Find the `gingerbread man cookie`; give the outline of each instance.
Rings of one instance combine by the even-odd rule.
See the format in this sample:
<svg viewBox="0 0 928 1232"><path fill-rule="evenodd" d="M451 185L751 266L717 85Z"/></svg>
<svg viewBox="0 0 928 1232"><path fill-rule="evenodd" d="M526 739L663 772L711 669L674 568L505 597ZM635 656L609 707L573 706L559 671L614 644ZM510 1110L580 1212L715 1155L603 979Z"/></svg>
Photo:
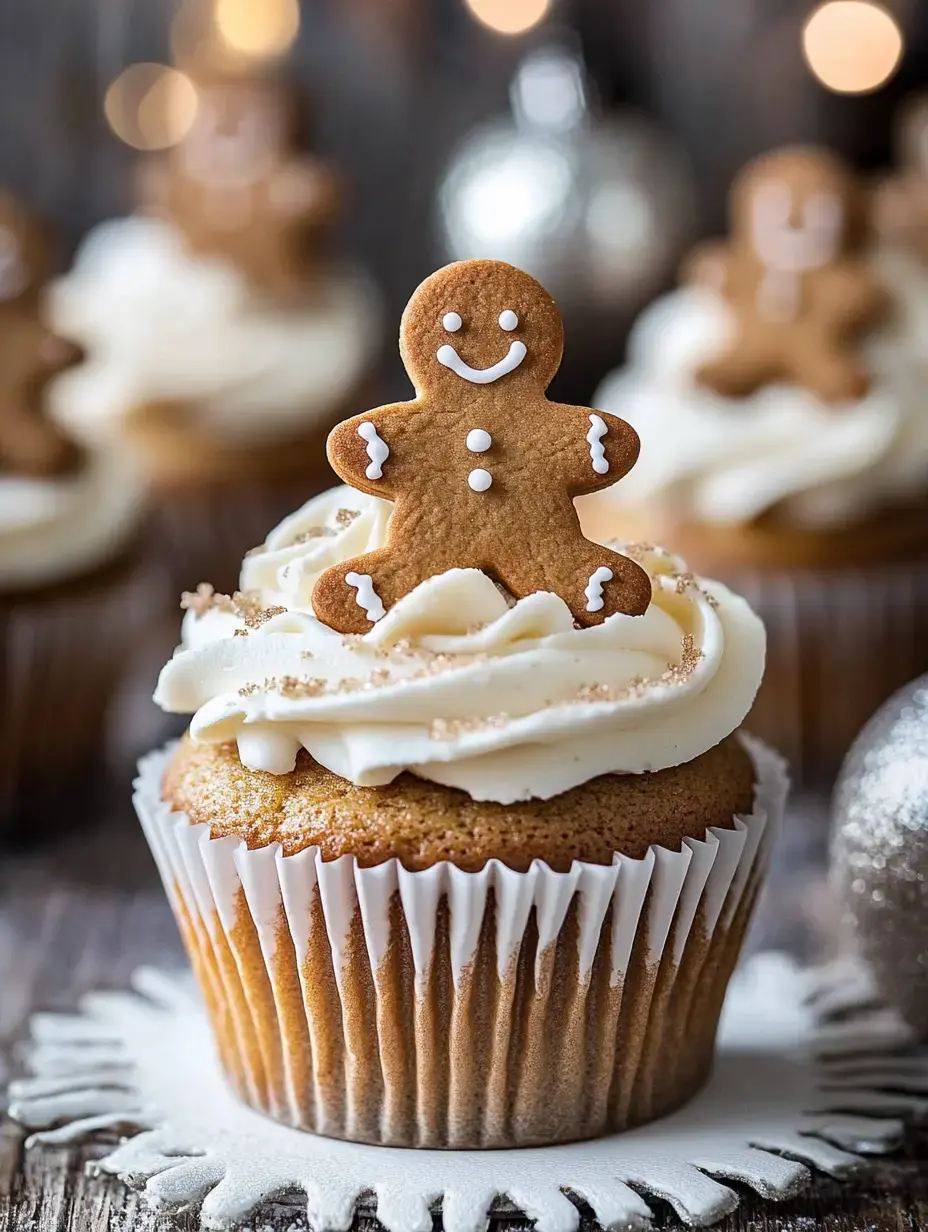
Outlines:
<svg viewBox="0 0 928 1232"><path fill-rule="evenodd" d="M52 268L52 248L40 223L13 197L0 192L0 471L38 478L66 473L79 464L80 451L43 413L44 390L50 379L79 358L79 349L52 334L43 323L40 292Z"/></svg>
<svg viewBox="0 0 928 1232"><path fill-rule="evenodd" d="M745 397L768 383L781 382L803 386L824 402L835 403L860 397L869 387L869 376L856 350L860 337L878 321L888 305L887 296L860 255L864 236L865 195L852 174L836 157L823 150L796 148L771 153L749 164L735 182L731 197L732 233L730 243L697 249L684 276L717 289L729 303L735 330L724 353L697 369L696 381L728 397Z"/></svg>
<svg viewBox="0 0 928 1232"><path fill-rule="evenodd" d="M197 117L188 135L165 156L154 156L139 167L138 194L141 208L172 221L193 253L223 257L242 271L255 286L277 297L302 291L317 262L321 237L337 215L338 195L334 174L318 161L296 155L297 119L294 97L278 83L243 75L199 79Z"/></svg>
<svg viewBox="0 0 928 1232"><path fill-rule="evenodd" d="M578 625L595 625L615 614L639 615L649 606L650 578L636 563L583 537L572 497L614 484L630 470L638 457L639 439L629 424L607 413L548 401L544 394L560 363L564 339L560 315L550 295L529 275L500 261L478 260L450 264L425 280L411 298L402 318L399 349L417 393L413 401L384 406L341 423L329 436L328 455L334 470L351 486L394 502L386 547L326 570L315 585L312 604L319 620L344 633L364 633L398 601L426 579L454 568L477 568L495 579L518 599L537 591L554 591L568 604Z"/></svg>
<svg viewBox="0 0 928 1232"><path fill-rule="evenodd" d="M915 253L921 261L928 263L928 93L909 98L900 110L896 126L898 173L884 180L875 190L873 204L874 227L881 239L888 243L901 246Z"/></svg>

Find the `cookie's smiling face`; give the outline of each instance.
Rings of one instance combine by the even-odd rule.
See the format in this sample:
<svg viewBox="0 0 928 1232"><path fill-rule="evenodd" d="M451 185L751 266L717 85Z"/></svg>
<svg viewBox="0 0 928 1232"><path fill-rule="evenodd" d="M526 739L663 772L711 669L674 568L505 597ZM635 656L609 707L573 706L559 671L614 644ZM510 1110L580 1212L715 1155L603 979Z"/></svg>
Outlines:
<svg viewBox="0 0 928 1232"><path fill-rule="evenodd" d="M479 261L449 265L425 281L410 301L402 320L400 346L406 368L420 395L439 390L444 398L477 398L481 389L490 390L534 387L540 396L558 369L563 347L563 327L554 301L534 279L501 261Z"/></svg>

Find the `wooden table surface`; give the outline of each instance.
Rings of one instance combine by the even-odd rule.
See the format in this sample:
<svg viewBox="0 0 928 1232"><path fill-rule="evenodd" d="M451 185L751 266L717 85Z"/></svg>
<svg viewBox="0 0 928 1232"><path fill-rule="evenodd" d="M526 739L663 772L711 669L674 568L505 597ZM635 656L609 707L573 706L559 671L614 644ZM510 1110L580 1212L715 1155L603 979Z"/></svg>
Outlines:
<svg viewBox="0 0 928 1232"><path fill-rule="evenodd" d="M0 1089L4 1071L16 1072L17 1051L29 1014L37 1008L70 1009L88 989L125 987L133 969L144 962L167 966L183 963L181 945L149 855L128 803L128 770L115 777L99 823L54 845L28 853L0 854ZM135 1232L143 1221L148 1229L155 1225L140 1210L139 1198L113 1179L86 1175L84 1165L102 1152L103 1144L79 1148L38 1148L24 1155L21 1131L7 1121L0 1130L0 1232L101 1232L105 1229ZM719 1227L724 1231L755 1229L911 1232L928 1227L928 1135L914 1137L898 1156L875 1165L850 1184L819 1179L803 1197L785 1204L767 1204L747 1194L739 1210ZM781 947L811 958L833 945L832 917L821 877L825 850L825 810L821 801L804 801L790 817L752 937L754 948ZM526 1220L505 1206L493 1222L501 1232L523 1232ZM367 1207L355 1224L360 1229L379 1228ZM668 1208L660 1212L660 1227L682 1227ZM291 1207L275 1222L300 1227ZM158 1227L179 1226L161 1219Z"/></svg>

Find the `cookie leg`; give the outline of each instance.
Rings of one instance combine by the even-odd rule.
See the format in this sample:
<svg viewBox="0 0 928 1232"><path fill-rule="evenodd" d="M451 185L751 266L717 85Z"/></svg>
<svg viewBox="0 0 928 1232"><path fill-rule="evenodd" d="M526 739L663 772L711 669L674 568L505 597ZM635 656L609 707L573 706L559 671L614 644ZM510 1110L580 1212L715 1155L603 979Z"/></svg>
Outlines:
<svg viewBox="0 0 928 1232"><path fill-rule="evenodd" d="M570 594L564 596L578 623L584 626L599 624L609 617L619 613L633 616L643 614L651 600L652 589L649 575L636 563L629 558L596 544L586 543L585 550L570 554L571 566L576 572Z"/></svg>
<svg viewBox="0 0 928 1232"><path fill-rule="evenodd" d="M765 384L778 378L777 366L763 350L751 347L743 337L735 347L717 358L703 364L696 370L695 377L697 383L716 392L724 397L735 398L747 397Z"/></svg>
<svg viewBox="0 0 928 1232"><path fill-rule="evenodd" d="M857 400L867 392L870 382L868 373L853 355L847 353L821 350L799 354L794 357L794 378L796 383L806 388L825 403L834 404Z"/></svg>
<svg viewBox="0 0 928 1232"><path fill-rule="evenodd" d="M312 597L313 609L319 621L344 634L365 634L402 598L420 583L441 570L428 567L425 563L409 559L409 554L386 547L339 564L325 571L316 582Z"/></svg>
<svg viewBox="0 0 928 1232"><path fill-rule="evenodd" d="M512 593L522 597L539 590L549 590L559 595L570 608L576 622L582 626L598 625L613 614L639 615L645 611L651 599L651 583L648 574L632 560L606 548L585 540L565 545L563 556L557 560L527 560L524 575L513 575L512 568L507 572L506 583ZM540 572L535 568L539 563L544 567Z"/></svg>

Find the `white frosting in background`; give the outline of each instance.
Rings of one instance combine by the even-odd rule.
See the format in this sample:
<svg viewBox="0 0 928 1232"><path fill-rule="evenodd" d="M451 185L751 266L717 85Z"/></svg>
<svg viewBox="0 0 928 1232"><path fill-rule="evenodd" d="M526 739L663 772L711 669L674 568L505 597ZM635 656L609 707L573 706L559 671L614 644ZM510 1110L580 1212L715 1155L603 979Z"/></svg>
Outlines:
<svg viewBox="0 0 928 1232"><path fill-rule="evenodd" d="M101 224L81 245L72 271L49 288L48 311L54 329L84 346L89 358L57 379L50 389L50 406L57 420L83 440L104 439L119 432L123 418L144 402L176 399L195 402L199 426L243 443L288 438L333 410L360 383L376 352L379 321L378 296L367 280L354 271L335 273L314 284L312 300L298 306L275 306L253 292L237 269L218 260L187 255L177 232L162 220L133 216Z"/></svg>
<svg viewBox="0 0 928 1232"><path fill-rule="evenodd" d="M167 711L194 714L190 732L201 742L237 741L244 765L281 774L291 769L301 745L328 768L357 785L386 784L407 768L422 777L465 790L475 799L505 802L555 795L603 773L653 771L693 759L735 731L750 708L762 676L765 650L764 627L745 602L714 582L710 592L668 554L656 549L641 561L653 578L654 600L643 617L616 615L594 628L578 629L562 599L541 591L510 605L491 580L476 570L453 570L428 580L400 601L362 638L345 638L314 619L310 603L314 583L327 566L382 546L392 505L341 486L312 501L274 530L264 550L245 559L241 588L259 592L266 619L247 625L233 610L188 611L183 628L183 646L161 672L155 699Z"/></svg>
<svg viewBox="0 0 928 1232"><path fill-rule="evenodd" d="M894 306L893 317L886 331L886 345L894 347L899 359L912 361L921 366L928 364L928 269L917 255L909 251L885 247L873 251L872 260L880 278L891 294Z"/></svg>
<svg viewBox="0 0 928 1232"><path fill-rule="evenodd" d="M725 302L711 291L689 288L661 298L642 315L631 334L627 367L608 376L594 397L594 404L629 421L641 437L641 456L632 471L616 487L582 500L634 505L658 502L676 517L713 524L743 524L775 508L796 527L826 529L863 519L882 505L919 496L928 488L928 422L911 355L888 330L873 336L863 348L874 376L870 392L858 402L827 407L802 388L784 385L766 386L744 400L730 399L695 385L692 375L696 367L724 347L732 326Z"/></svg>
<svg viewBox="0 0 928 1232"><path fill-rule="evenodd" d="M59 583L99 566L116 555L136 525L141 508L142 490L137 476L126 459L108 453L92 456L85 467L72 476L38 479L0 474L0 592Z"/></svg>

